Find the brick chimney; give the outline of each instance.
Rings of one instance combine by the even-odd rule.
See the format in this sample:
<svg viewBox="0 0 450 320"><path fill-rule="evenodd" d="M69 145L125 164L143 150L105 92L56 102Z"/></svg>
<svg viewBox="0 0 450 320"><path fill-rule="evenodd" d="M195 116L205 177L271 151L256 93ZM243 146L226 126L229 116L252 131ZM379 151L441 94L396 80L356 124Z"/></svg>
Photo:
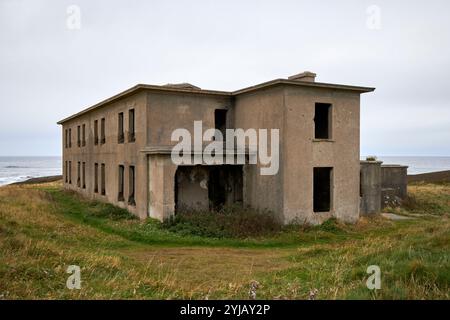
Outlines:
<svg viewBox="0 0 450 320"><path fill-rule="evenodd" d="M315 82L315 80L316 74L312 72L306 71L299 74L288 77L288 80L297 81L311 82Z"/></svg>

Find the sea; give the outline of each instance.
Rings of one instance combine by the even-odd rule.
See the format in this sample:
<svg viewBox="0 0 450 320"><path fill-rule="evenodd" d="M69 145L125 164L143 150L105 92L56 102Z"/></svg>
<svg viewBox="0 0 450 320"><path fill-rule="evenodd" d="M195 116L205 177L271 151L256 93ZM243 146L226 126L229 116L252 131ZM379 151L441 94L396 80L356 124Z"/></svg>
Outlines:
<svg viewBox="0 0 450 320"><path fill-rule="evenodd" d="M62 168L61 157L56 156L52 157L29 157L31 156L24 157L0 156L0 186L13 183L27 180L31 178L60 175L62 174Z"/></svg>
<svg viewBox="0 0 450 320"><path fill-rule="evenodd" d="M12 157L4 156L0 158L0 186L17 182L24 181L31 178L50 176L62 174L62 168L61 157ZM415 174L440 171L450 170L450 157L420 156L380 156L376 158L386 164L399 164L409 166L408 170L408 174Z"/></svg>

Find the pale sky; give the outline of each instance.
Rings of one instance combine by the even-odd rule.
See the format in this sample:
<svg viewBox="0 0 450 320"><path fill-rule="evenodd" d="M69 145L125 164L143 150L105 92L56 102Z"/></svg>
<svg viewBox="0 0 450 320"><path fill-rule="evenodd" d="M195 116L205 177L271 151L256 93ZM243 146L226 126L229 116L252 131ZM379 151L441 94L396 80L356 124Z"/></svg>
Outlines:
<svg viewBox="0 0 450 320"><path fill-rule="evenodd" d="M283 78L307 70L318 73L316 81L377 87L377 91L361 96L361 155L450 155L450 2L446 1L334 1L195 1L100 1L96 0L78 1L0 0L0 155L61 155L61 133L57 121L138 83L158 84L188 82L205 89L233 90L278 78ZM79 8L80 20L75 19Z"/></svg>

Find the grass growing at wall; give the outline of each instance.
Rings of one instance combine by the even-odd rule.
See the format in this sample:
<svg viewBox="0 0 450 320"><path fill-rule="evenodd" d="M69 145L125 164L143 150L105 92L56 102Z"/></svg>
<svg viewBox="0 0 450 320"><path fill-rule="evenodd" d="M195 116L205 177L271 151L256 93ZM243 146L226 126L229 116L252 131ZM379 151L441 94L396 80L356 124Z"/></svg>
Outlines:
<svg viewBox="0 0 450 320"><path fill-rule="evenodd" d="M399 210L407 214L411 211L428 214L413 220L395 222L382 219L362 219L357 225L345 225L332 220L318 227L292 226L264 234L257 233L243 238L228 233L224 239L215 234L211 237L199 236L197 231L182 232L176 228L172 229L154 221L141 222L125 211L106 204L84 200L75 194L63 191L58 183L0 188L0 299L34 298L61 299L158 298L166 299L181 298L248 298L249 281L256 280L261 285L257 292L257 298L276 299L307 299L313 290L317 299L373 298L386 299L450 299L450 221L449 217L450 185L418 185L410 188L411 194L419 202L412 207L408 204ZM382 274L382 289L376 292L368 290L365 285L367 267L373 264L380 266ZM81 266L82 290L68 290L65 285L67 277L66 268L73 264Z"/></svg>

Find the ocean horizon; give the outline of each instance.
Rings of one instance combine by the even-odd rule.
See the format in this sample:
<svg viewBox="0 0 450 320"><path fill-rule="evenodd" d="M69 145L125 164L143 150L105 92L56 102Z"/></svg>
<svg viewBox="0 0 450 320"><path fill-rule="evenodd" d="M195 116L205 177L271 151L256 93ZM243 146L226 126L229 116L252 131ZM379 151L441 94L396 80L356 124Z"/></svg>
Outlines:
<svg viewBox="0 0 450 320"><path fill-rule="evenodd" d="M62 160L60 156L0 156L0 186L23 181L33 178L58 175L62 175ZM417 174L450 170L450 156L379 156L376 158L386 164L398 164L408 166L408 174ZM365 156L360 158L365 160Z"/></svg>

